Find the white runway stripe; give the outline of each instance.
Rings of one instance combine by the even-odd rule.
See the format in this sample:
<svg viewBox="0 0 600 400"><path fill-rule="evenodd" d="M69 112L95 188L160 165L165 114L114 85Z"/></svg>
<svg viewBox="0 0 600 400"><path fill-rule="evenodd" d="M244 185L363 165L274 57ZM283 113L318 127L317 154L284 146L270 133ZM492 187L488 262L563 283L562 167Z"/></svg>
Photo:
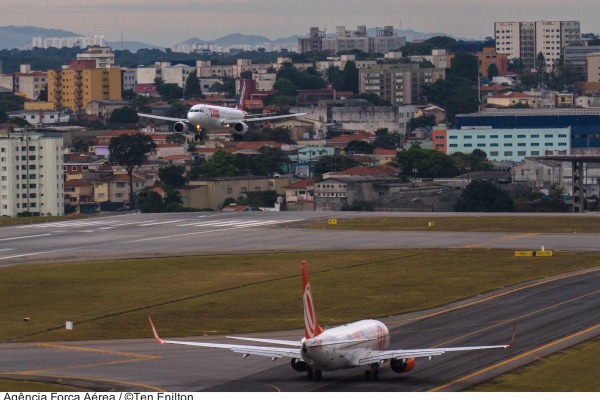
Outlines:
<svg viewBox="0 0 600 400"><path fill-rule="evenodd" d="M180 222L184 221L186 220L170 220L166 221L161 221L157 222L145 223L139 224L139 226L151 226L155 225L168 224Z"/></svg>

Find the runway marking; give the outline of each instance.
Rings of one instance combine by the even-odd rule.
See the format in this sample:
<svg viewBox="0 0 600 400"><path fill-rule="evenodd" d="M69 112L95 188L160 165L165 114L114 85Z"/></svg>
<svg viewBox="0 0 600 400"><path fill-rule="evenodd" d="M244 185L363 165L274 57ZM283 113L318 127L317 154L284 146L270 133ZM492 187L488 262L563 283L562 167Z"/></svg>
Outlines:
<svg viewBox="0 0 600 400"><path fill-rule="evenodd" d="M186 220L171 220L155 222L145 223L140 223L139 226L146 227L144 226L149 226L165 224L172 223L182 222Z"/></svg>
<svg viewBox="0 0 600 400"><path fill-rule="evenodd" d="M567 300L551 305L542 308L516 317L512 318L506 320L487 327L455 338L442 343L438 344L432 347L437 347L442 346L473 335L479 333L492 329L505 324L509 322L517 321L535 314L543 312L548 310L554 308L576 301L580 300L587 297L600 293L600 289L595 291Z"/></svg>
<svg viewBox="0 0 600 400"><path fill-rule="evenodd" d="M117 357L125 357L125 359L108 361L102 361L76 365L55 367L36 370L4 372L8 374L31 375L38 375L52 371L60 371L74 369L97 367L149 360L155 360L161 358L160 356L155 356L147 354L132 353L128 352L109 350L96 349L88 347L74 346L67 346L58 344L46 343L40 343L35 345L37 347L43 347L53 349L79 351L90 353L96 353L105 354Z"/></svg>
<svg viewBox="0 0 600 400"><path fill-rule="evenodd" d="M599 324L562 338L550 343L531 350L483 369L457 379L432 389L428 390L428 392L433 392L442 390L450 386L495 369L515 361L533 354L571 339L600 328L600 324Z"/></svg>
<svg viewBox="0 0 600 400"><path fill-rule="evenodd" d="M155 386L139 383L124 381L109 379L96 378L92 378L80 376L71 376L52 374L33 374L27 373L16 372L12 373L3 373L3 375L33 376L44 377L48 377L64 379L74 379L87 381L92 382L102 382L118 384L126 386L132 386L147 389L153 390L159 392L167 392L167 390Z"/></svg>
<svg viewBox="0 0 600 400"><path fill-rule="evenodd" d="M492 240L487 241L482 243L477 243L466 245L461 246L457 246L457 248L466 248L464 249L471 248L485 246L492 244L518 239L526 237L535 236L539 234L537 233L525 233L527 234L523 234L508 236L504 236L500 238Z"/></svg>
<svg viewBox="0 0 600 400"><path fill-rule="evenodd" d="M52 234L39 234L37 235L33 235L16 237L0 239L0 241L7 241L32 238L38 237L49 236Z"/></svg>
<svg viewBox="0 0 600 400"><path fill-rule="evenodd" d="M196 235L210 233L227 231L237 229L241 229L245 227L225 227L223 228L204 231L192 232L187 233L170 235L157 237L149 238L138 239L124 242L125 243L132 243L148 241L155 240L163 240L161 239L180 237ZM279 221L276 223L287 223L291 222L302 221L302 219L297 219L295 220L291 220Z"/></svg>
<svg viewBox="0 0 600 400"><path fill-rule="evenodd" d="M418 317L410 318L404 320L390 321L385 324L391 324L412 321L417 321L450 312L482 303L498 298L506 296L510 294L541 285L581 275L598 272L598 267L591 270L577 271L557 277L546 279L542 281L533 283L517 288L513 289L484 298L460 305Z"/></svg>

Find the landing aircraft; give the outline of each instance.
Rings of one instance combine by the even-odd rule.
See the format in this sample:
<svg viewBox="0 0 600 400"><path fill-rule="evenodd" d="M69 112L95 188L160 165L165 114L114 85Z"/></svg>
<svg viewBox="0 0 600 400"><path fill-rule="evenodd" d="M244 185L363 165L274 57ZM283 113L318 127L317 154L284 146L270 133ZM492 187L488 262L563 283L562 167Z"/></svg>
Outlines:
<svg viewBox="0 0 600 400"><path fill-rule="evenodd" d="M331 371L359 367L369 367L365 372L365 380L379 381L379 367L389 361L391 369L397 373L407 372L415 368L415 358L430 358L450 352L495 349L507 349L514 343L516 332L516 322L514 326L511 343L503 345L464 347L386 350L389 344L389 331L385 324L376 320L368 319L325 330L317 323L313 298L306 265L303 260L302 265L303 295L305 330L304 338L296 341L227 336L232 339L267 343L286 347L258 346L165 340L160 338L150 316L149 320L155 339L162 344L174 344L228 349L234 352L243 354L244 358L253 355L269 357L273 360L285 357L291 358L291 365L294 370L307 373L308 380L321 380L323 371Z"/></svg>
<svg viewBox="0 0 600 400"><path fill-rule="evenodd" d="M190 125L194 127L199 134L203 130L207 133L215 129L226 128L230 127L234 136L240 136L246 133L249 128L248 123L280 120L298 117L307 114L302 113L268 116L263 116L249 115L244 109L245 86L242 86L241 93L235 108L200 104L193 105L187 114L187 119L169 117L138 113L139 117L175 122L174 127L174 131L178 133L187 133Z"/></svg>

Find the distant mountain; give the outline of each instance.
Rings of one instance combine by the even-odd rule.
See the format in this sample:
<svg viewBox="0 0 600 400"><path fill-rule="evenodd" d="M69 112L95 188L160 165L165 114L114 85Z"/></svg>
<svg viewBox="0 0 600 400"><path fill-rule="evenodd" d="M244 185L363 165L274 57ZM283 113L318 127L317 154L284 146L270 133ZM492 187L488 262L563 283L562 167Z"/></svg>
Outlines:
<svg viewBox="0 0 600 400"><path fill-rule="evenodd" d="M33 37L43 36L44 37L58 37L81 36L81 35L68 31L53 29L48 29L29 26L2 26L0 29L0 49L31 49Z"/></svg>
<svg viewBox="0 0 600 400"><path fill-rule="evenodd" d="M164 51L165 47L158 46L136 41L123 41L115 42L105 41L105 44L113 50L127 50L134 53L141 49L158 49Z"/></svg>

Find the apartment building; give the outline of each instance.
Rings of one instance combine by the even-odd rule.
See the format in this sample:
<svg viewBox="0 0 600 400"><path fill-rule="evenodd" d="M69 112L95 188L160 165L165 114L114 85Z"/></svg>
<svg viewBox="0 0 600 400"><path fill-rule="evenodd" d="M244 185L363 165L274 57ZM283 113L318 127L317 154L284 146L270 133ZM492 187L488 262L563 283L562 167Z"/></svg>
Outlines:
<svg viewBox="0 0 600 400"><path fill-rule="evenodd" d="M96 60L74 60L69 63L68 67L60 70L48 70L48 100L53 103L55 108L68 108L75 112L83 111L89 102L96 100L121 100L121 70L118 68L96 68Z"/></svg>
<svg viewBox="0 0 600 400"><path fill-rule="evenodd" d="M0 86L4 87L11 90L15 93L21 94L29 99L36 100L39 96L40 92L45 88L47 81L47 73L39 71L31 71L31 66L28 64L24 64L20 66L20 72L8 74L0 74Z"/></svg>
<svg viewBox="0 0 600 400"><path fill-rule="evenodd" d="M0 135L0 216L15 217L25 212L35 215L46 215L59 216L64 214L63 157L63 138L61 133L33 133L25 132Z"/></svg>
<svg viewBox="0 0 600 400"><path fill-rule="evenodd" d="M587 82L600 82L600 52L593 53L587 54Z"/></svg>
<svg viewBox="0 0 600 400"><path fill-rule="evenodd" d="M91 46L86 49L85 53L76 54L76 59L81 61L86 60L94 60L96 63L96 68L107 68L111 67L115 65L115 55L112 51L110 47L95 46Z"/></svg>
<svg viewBox="0 0 600 400"><path fill-rule="evenodd" d="M422 68L417 64L378 64L359 71L359 89L360 93L374 93L396 106L412 104L423 104L425 101L422 91L425 84L430 84L440 79L445 79L445 68Z"/></svg>
<svg viewBox="0 0 600 400"><path fill-rule="evenodd" d="M560 58L564 47L581 42L580 21L538 21L534 22L495 22L494 29L497 53L507 54L509 59L521 58L527 70L535 70L537 55L541 52L545 58L546 65L549 70Z"/></svg>
<svg viewBox="0 0 600 400"><path fill-rule="evenodd" d="M327 37L324 29L320 31L318 27L310 27L309 38L298 38L298 49L299 53L318 51L326 51L335 54L346 51L357 50L367 53L377 52L378 53L384 53L401 48L407 43L405 37L397 36L394 32L393 26L385 26L382 28L378 28L375 37L368 37L366 26L361 25L355 30L348 30L343 26L336 26L336 32L334 37Z"/></svg>

